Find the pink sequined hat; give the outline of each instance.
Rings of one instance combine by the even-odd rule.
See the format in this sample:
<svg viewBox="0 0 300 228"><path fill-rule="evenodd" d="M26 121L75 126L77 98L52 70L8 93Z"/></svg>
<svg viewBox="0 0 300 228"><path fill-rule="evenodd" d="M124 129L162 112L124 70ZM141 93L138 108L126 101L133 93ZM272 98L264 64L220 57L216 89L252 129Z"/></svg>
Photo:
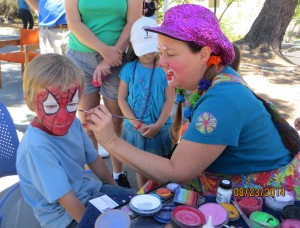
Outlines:
<svg viewBox="0 0 300 228"><path fill-rule="evenodd" d="M159 27L150 27L145 30L148 30L154 32L176 39L183 41L190 41L195 43L201 46L209 46L214 54L220 56L224 64L230 64L234 60L235 56L233 45L223 33L220 28L218 20L215 16L212 11L202 6L194 4L184 4L177 6L173 7L166 11L162 25Z"/></svg>

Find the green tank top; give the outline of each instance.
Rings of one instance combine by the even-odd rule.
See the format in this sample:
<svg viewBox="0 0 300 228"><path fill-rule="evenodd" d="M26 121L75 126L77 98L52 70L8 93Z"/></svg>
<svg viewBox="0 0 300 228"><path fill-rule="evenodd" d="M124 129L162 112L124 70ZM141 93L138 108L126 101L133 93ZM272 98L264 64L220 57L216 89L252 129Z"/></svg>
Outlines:
<svg viewBox="0 0 300 228"><path fill-rule="evenodd" d="M78 6L82 21L98 38L100 40L107 45L111 46L115 44L119 37L127 21L126 17L127 13L127 0L112 0L104 1L78 0ZM70 33L69 37L69 41L68 45L70 49L81 52L91 53L96 51L88 47L83 44L77 39L73 33Z"/></svg>

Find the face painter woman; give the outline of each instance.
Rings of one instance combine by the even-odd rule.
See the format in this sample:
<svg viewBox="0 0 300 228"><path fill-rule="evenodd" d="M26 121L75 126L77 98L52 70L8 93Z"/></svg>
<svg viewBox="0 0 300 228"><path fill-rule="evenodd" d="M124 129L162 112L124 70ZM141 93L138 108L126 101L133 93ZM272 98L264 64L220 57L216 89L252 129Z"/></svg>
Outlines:
<svg viewBox="0 0 300 228"><path fill-rule="evenodd" d="M101 105L89 111L84 127L94 131L96 138L107 150L121 161L151 180L160 183L164 183L168 181L179 183L190 189L197 191L205 195L215 195L219 180L225 178L231 180L234 187L240 187L263 188L272 186L295 192L298 198L300 185L299 174L299 151L290 151L284 143L279 131L272 120L272 116L264 104L250 89L240 75L229 66L235 57L233 45L222 32L217 19L211 11L199 5L189 4L185 4L168 9L166 13L162 25L158 27L146 27L146 31L158 33L158 39L160 55L159 63L166 73L169 86L176 88L180 95L184 95L185 91L193 91L189 118L191 123L182 137L170 160L139 150L117 137L113 130L111 115L105 107Z"/></svg>

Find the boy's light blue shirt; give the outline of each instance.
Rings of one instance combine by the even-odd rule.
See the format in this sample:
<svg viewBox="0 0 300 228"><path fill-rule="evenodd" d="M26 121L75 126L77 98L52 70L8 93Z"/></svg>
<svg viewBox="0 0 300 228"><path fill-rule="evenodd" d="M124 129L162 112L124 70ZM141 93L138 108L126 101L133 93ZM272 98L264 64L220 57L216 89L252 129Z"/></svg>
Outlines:
<svg viewBox="0 0 300 228"><path fill-rule="evenodd" d="M39 15L38 20L39 26L41 26L52 27L56 25L67 24L64 0L38 0L39 10Z"/></svg>
<svg viewBox="0 0 300 228"><path fill-rule="evenodd" d="M207 169L209 172L221 174L234 174L249 173L273 170L281 167L287 164L291 159L289 152L284 146L277 130L273 123L270 115L267 111L262 102L257 99L250 90L243 85L238 83L225 82L216 85L210 88L199 100L195 105L191 123L182 138L186 140L205 144L228 145L222 153ZM210 132L201 133L200 128L204 126L203 113L208 113L207 117L210 117L211 127ZM238 75L233 69L227 68L223 73ZM215 127L213 123L216 123Z"/></svg>
<svg viewBox="0 0 300 228"><path fill-rule="evenodd" d="M33 208L35 215L40 222L42 227L66 227L73 219L67 211L58 203L58 199L67 193L72 190L77 198L84 204L90 199L99 196L102 183L94 179L87 179L84 175L84 164L89 164L95 161L98 155L90 139L86 134L79 121L76 117L68 133L63 136L52 136L30 125L25 133L18 149L16 165L18 174L20 179L20 184L23 196L28 204Z"/></svg>

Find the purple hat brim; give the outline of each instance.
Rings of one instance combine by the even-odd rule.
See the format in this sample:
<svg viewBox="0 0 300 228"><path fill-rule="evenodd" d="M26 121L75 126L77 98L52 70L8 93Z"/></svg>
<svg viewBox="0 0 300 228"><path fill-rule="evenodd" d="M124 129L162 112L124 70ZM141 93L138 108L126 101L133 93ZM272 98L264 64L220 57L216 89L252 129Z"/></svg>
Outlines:
<svg viewBox="0 0 300 228"><path fill-rule="evenodd" d="M165 30L160 27L149 27L144 30L160 34L170 38L175 39L180 41L189 42L193 42L193 40L184 40L177 37L173 35L171 35L161 30Z"/></svg>

